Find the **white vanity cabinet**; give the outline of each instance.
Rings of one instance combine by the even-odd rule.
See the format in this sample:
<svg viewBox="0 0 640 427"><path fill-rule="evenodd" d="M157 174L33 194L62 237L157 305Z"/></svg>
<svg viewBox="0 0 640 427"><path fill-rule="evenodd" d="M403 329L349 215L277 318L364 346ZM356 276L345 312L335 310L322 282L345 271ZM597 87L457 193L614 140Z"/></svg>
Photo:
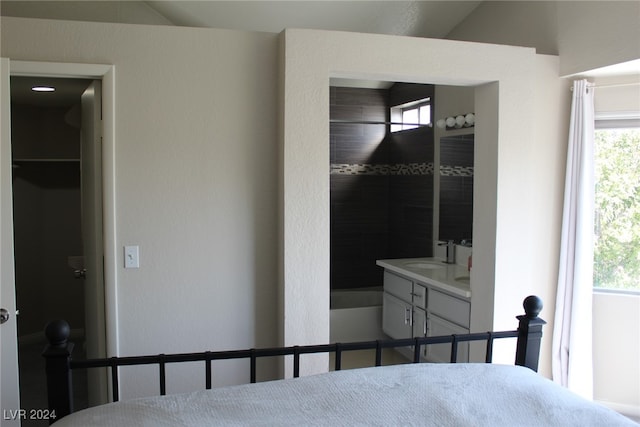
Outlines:
<svg viewBox="0 0 640 427"><path fill-rule="evenodd" d="M458 334L470 333L470 300L446 293L439 289L437 285L421 282L390 271L384 270L383 318L383 331L393 339L427 336L434 336ZM426 345L422 354L427 360L435 362L450 362L451 344ZM458 344L457 358L458 362L467 362L469 357L469 342Z"/></svg>
<svg viewBox="0 0 640 427"><path fill-rule="evenodd" d="M470 331L470 302L466 300L450 295L433 288L429 289L429 300L428 331L427 336L435 336L459 334L468 334ZM438 362L450 362L451 348L450 344L427 345L426 352L426 356L428 360ZM457 354L457 362L469 362L469 342L458 343Z"/></svg>
<svg viewBox="0 0 640 427"><path fill-rule="evenodd" d="M469 334L469 328L463 328L440 317L435 315L430 315L427 321L429 326L427 336L437 336L459 334ZM444 344L434 344L426 346L426 357L428 361L449 363L451 355L451 343ZM458 343L457 352L457 362L469 362L469 342Z"/></svg>
<svg viewBox="0 0 640 427"><path fill-rule="evenodd" d="M427 291L425 287L408 279L385 270L384 276L383 311L383 331L392 338L409 338L426 335L426 313L425 309L426 305Z"/></svg>

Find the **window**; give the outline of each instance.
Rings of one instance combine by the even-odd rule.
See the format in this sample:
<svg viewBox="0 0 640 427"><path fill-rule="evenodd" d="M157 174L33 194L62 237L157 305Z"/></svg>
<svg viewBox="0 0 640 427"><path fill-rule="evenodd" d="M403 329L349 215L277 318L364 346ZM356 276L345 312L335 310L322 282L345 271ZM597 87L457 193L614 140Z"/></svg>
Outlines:
<svg viewBox="0 0 640 427"><path fill-rule="evenodd" d="M413 129L422 126L431 124L431 109L430 98L420 100L416 101L391 108L391 132Z"/></svg>
<svg viewBox="0 0 640 427"><path fill-rule="evenodd" d="M634 123L633 127L627 122L621 127L612 127L612 121L596 123L595 142L594 150L596 191L595 202L594 287L627 291L640 291L640 123Z"/></svg>

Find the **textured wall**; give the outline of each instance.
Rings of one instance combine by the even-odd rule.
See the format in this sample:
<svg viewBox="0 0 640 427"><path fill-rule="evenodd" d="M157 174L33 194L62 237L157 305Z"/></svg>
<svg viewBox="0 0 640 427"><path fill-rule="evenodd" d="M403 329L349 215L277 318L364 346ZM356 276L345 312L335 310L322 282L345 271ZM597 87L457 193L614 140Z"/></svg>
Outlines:
<svg viewBox="0 0 640 427"><path fill-rule="evenodd" d="M283 37L283 115L282 168L284 186L281 215L283 223L282 276L284 339L286 343L325 342L329 337L329 184L326 178L326 166L329 162L329 97L328 82L330 77L361 78L422 83L475 86L475 115L484 119L475 126L476 192L474 203L474 265L471 278L472 300L472 329L514 328L513 307L520 307L524 296L534 291L546 298L553 285L547 278L557 272L557 266L549 258L558 244L555 240L560 209L555 196L562 187L562 174L557 162L558 150L563 145L558 135L566 130L559 120L566 118L566 85L562 85L557 74L557 58L541 58L532 49L472 43L305 30L286 30ZM303 374L327 370L326 360L320 359L303 368ZM528 236L526 253L513 250L521 235ZM550 128L538 132L533 123L550 120ZM522 122L522 116L535 119ZM536 274L521 274L536 269Z"/></svg>
<svg viewBox="0 0 640 427"><path fill-rule="evenodd" d="M277 35L221 30L158 26L56 21L2 17L2 56L17 60L104 64L114 64L115 74L114 196L115 220L116 270L107 272L116 282L118 338L121 355L275 346L277 338L277 115ZM143 370L127 372L122 379L122 398L157 393L157 379ZM202 388L201 370L189 367L169 373L168 392ZM217 385L248 380L247 367L231 364L217 371ZM124 269L122 259L123 245L140 245L140 269Z"/></svg>

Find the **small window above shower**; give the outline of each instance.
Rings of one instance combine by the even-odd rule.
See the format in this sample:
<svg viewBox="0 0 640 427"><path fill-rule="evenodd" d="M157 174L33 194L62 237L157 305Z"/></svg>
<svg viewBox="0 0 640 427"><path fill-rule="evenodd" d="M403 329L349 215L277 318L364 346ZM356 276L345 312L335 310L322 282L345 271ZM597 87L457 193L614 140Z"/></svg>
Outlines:
<svg viewBox="0 0 640 427"><path fill-rule="evenodd" d="M396 106L390 108L391 124L390 132L395 132L417 128L423 126L431 126L432 120L431 98L426 98Z"/></svg>

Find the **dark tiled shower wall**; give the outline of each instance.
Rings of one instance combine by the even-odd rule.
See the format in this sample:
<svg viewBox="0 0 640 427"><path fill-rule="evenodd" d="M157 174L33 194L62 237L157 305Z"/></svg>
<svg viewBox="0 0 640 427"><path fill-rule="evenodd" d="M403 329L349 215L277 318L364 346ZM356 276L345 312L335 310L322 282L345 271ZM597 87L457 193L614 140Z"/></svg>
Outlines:
<svg viewBox="0 0 640 427"><path fill-rule="evenodd" d="M390 188L389 195L389 229L390 237L389 258L424 257L433 255L433 184L434 140L432 128L421 128L390 134L390 162L396 164L405 164L416 163L432 165L428 172L413 173L408 175L389 175Z"/></svg>
<svg viewBox="0 0 640 427"><path fill-rule="evenodd" d="M330 176L331 244L331 288L336 289L376 286L382 285L382 269L374 264L376 259L409 256L429 256L431 251L433 168L433 135L424 135L426 129L403 132L404 138L387 137L387 125L334 123L330 126L330 160L333 172ZM389 121L389 91L380 89L332 88L330 92L331 98L330 115L332 120L359 121Z"/></svg>
<svg viewBox="0 0 640 427"><path fill-rule="evenodd" d="M339 289L380 285L380 274L374 260L386 257L388 242L388 177L384 174L365 174L351 172L343 174L330 174L330 249L331 289ZM388 156L387 145L384 141L387 129L386 124L330 123L330 161L332 165L340 165L351 170L357 169L357 165L383 166L387 164ZM387 90L330 87L330 116L331 120L385 122L389 120Z"/></svg>

